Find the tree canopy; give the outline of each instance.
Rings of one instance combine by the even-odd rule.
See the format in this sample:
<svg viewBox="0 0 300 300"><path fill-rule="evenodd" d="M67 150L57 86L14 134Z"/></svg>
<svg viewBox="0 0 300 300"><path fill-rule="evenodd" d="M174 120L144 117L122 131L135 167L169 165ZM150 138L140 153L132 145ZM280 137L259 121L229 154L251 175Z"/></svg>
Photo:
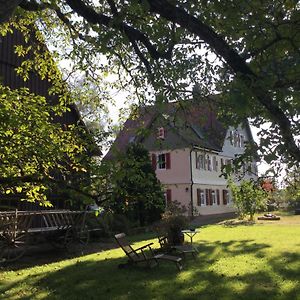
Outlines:
<svg viewBox="0 0 300 300"><path fill-rule="evenodd" d="M56 44L63 40L65 51L60 51L62 55L71 59L82 70L89 74L98 69L119 73L122 78L122 85L133 83L139 96L156 95L156 101L168 101L176 99L187 99L193 84L197 84L197 89L202 98L216 92L222 93L222 97L216 105L223 108L223 114L232 110L233 119L237 122L246 117L252 118L254 125L259 126L265 122L270 122L270 128L266 131L262 131L260 149L268 162L274 160L281 156L292 164L300 161L298 113L299 109L299 51L300 35L299 31L300 17L298 1L242 1L238 0L218 1L172 1L162 0L130 1L119 1L109 0L100 2L79 0L41 1L20 1L14 16L30 17L33 21L38 23L44 34ZM99 53L105 55L109 63L107 68L96 59Z"/></svg>
<svg viewBox="0 0 300 300"><path fill-rule="evenodd" d="M254 214L260 210L264 210L267 206L267 192L258 184L252 181L243 180L240 185L236 185L231 179L229 182L229 187L230 187L233 199L233 203L237 210L237 212L240 218L245 218L247 215L252 222L255 215Z"/></svg>
<svg viewBox="0 0 300 300"><path fill-rule="evenodd" d="M105 206L117 213L125 214L132 222L138 222L138 225L143 226L146 224L151 224L152 222L160 219L160 215L163 211L165 206L165 197L161 185L156 176L149 158L149 152L140 144L131 143L125 153L116 153L114 160L105 162L106 168L107 168L106 177L109 180L110 200Z"/></svg>
<svg viewBox="0 0 300 300"><path fill-rule="evenodd" d="M80 72L97 86L107 74L118 74L117 88L129 89L143 104L153 100L161 104L166 101L196 99L218 107L218 112L223 121L231 125L241 123L245 118L249 118L254 126L260 127L263 123L268 123L270 128L259 130L260 144L248 150L252 153L257 151L268 163L279 159L289 165L299 165L300 159L299 137L300 131L299 119L300 23L300 6L297 0L275 1L271 0L261 1L231 0L220 1L148 0L135 0L131 1L117 0L94 1L88 0L26 0L20 1L11 1L9 5L0 0L1 32L12 26L24 31L20 18L37 27L53 52L55 57L72 62L73 69ZM217 93L221 96L216 98L210 96Z"/></svg>

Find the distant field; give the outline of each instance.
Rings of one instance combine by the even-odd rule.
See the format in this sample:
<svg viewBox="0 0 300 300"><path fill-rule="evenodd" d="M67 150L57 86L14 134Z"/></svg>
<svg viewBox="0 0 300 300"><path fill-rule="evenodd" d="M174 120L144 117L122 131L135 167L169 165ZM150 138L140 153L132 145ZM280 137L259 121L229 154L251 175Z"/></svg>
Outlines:
<svg viewBox="0 0 300 300"><path fill-rule="evenodd" d="M199 250L198 259L188 258L185 262L183 271L178 272L172 263L161 263L159 267L148 270L141 268L118 269L118 264L126 262L123 252L118 249L109 250L82 257L15 271L1 268L0 273L0 299L131 299L237 299L246 300L289 299L293 300L300 299L300 216L282 215L282 220L275 222L262 221L253 225L227 225L222 224L204 226L194 240ZM149 235L131 237L135 240L140 240L134 246L138 246L153 240L158 248L157 239L151 239Z"/></svg>

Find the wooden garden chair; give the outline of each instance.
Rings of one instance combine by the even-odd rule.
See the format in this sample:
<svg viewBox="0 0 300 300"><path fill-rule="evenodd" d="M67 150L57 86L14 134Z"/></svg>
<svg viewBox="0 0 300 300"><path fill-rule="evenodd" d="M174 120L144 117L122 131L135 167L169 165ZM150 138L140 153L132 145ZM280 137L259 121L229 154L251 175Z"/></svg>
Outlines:
<svg viewBox="0 0 300 300"><path fill-rule="evenodd" d="M163 260L170 261L175 263L178 270L182 270L182 258L165 254L157 254L155 255L151 247L152 243L147 244L141 247L134 249L127 241L125 233L120 233L115 235L116 242L122 249L126 254L128 258L128 265L136 265L140 263L144 263L150 268L158 265L158 260Z"/></svg>
<svg viewBox="0 0 300 300"><path fill-rule="evenodd" d="M197 251L193 246L188 244L182 245L171 245L169 244L167 236L160 236L158 238L160 246L163 252L169 253L173 251L176 251L185 257L186 257L187 254L192 254L192 255L195 259L197 256Z"/></svg>

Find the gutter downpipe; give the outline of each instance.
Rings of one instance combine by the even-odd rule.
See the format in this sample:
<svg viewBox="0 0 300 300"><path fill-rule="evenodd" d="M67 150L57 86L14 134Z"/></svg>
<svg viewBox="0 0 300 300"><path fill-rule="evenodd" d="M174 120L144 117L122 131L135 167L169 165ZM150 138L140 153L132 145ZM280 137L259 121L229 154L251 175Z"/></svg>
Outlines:
<svg viewBox="0 0 300 300"><path fill-rule="evenodd" d="M191 192L190 190L191 196L191 215L192 219L194 217L193 212L193 207L194 209L193 202L193 184L194 186L193 177L193 171L192 166L193 168L192 161L192 157L193 145L192 148L190 150L190 164L191 180L191 189L190 187Z"/></svg>

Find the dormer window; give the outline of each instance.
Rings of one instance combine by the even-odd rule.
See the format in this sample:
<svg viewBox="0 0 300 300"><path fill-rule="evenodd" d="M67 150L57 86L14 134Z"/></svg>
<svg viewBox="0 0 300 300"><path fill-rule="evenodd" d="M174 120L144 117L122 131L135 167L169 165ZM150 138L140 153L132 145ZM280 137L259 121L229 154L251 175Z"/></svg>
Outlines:
<svg viewBox="0 0 300 300"><path fill-rule="evenodd" d="M165 129L163 127L159 127L157 130L157 139L165 139Z"/></svg>
<svg viewBox="0 0 300 300"><path fill-rule="evenodd" d="M244 148L245 144L245 137L241 134L237 131L239 130L229 131L229 140L231 145L235 147Z"/></svg>

